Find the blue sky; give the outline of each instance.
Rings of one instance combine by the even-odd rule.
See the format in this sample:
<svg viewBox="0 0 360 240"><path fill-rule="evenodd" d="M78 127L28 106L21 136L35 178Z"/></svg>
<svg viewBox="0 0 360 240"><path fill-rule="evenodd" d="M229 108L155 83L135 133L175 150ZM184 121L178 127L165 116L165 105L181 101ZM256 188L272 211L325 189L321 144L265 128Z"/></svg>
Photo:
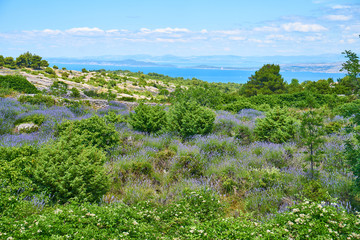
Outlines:
<svg viewBox="0 0 360 240"><path fill-rule="evenodd" d="M0 0L0 54L7 56L16 56L24 52L29 51L45 57L74 57L112 55L126 55L139 54L162 55L169 54L182 56L205 55L228 55L255 56L340 54L345 48L360 53L360 0L246 0L224 0L220 1L206 0L129 0L125 1L119 0L86 1L78 0L47 1L43 0Z"/></svg>

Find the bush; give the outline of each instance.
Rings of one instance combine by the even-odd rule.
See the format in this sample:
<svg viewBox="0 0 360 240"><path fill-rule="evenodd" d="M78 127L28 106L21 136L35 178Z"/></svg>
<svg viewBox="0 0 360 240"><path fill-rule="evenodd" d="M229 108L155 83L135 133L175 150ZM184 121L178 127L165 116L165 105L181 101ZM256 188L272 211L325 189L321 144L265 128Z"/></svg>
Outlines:
<svg viewBox="0 0 360 240"><path fill-rule="evenodd" d="M45 104L47 107L51 107L51 106L55 105L55 100L50 96L46 96L39 94L32 96L27 96L23 95L18 98L18 101L22 103L27 103L35 105Z"/></svg>
<svg viewBox="0 0 360 240"><path fill-rule="evenodd" d="M66 94L67 92L68 84L64 83L66 82L58 81L54 81L52 85L51 84L50 89L51 93L57 96Z"/></svg>
<svg viewBox="0 0 360 240"><path fill-rule="evenodd" d="M129 124L136 130L149 133L154 133L158 132L165 127L166 127L166 114L163 107L158 105L154 106L143 104L145 103L141 103L134 109L136 113L130 113L130 115Z"/></svg>
<svg viewBox="0 0 360 240"><path fill-rule="evenodd" d="M24 77L19 75L7 75L3 76L0 76L0 87L3 88L12 89L21 92L29 94L35 94L39 92L39 90Z"/></svg>
<svg viewBox="0 0 360 240"><path fill-rule="evenodd" d="M283 108L284 109L277 107L267 113L265 118L261 118L257 119L256 128L255 126L254 133L256 136L257 140L262 141L268 141L276 143L282 143L287 141L290 139L294 138L295 134L295 119L289 116L287 109Z"/></svg>
<svg viewBox="0 0 360 240"><path fill-rule="evenodd" d="M179 102L174 104L170 109L168 115L168 125L170 130L176 132L180 135L185 138L198 134L206 134L212 131L215 119L215 113L211 110L207 108L203 107L196 103L192 101L193 102Z"/></svg>
<svg viewBox="0 0 360 240"><path fill-rule="evenodd" d="M240 143L246 145L251 143L253 139L253 138L252 134L248 126L243 125L239 125L237 128L235 138L239 139L242 142Z"/></svg>
<svg viewBox="0 0 360 240"><path fill-rule="evenodd" d="M52 75L56 75L55 71L51 68L50 67L46 67L44 71L49 74Z"/></svg>
<svg viewBox="0 0 360 240"><path fill-rule="evenodd" d="M84 136L80 139L82 144L88 146L95 146L102 149L109 149L113 147L119 143L119 135L115 128L113 124L107 124L104 119L96 115L92 117L87 119L78 120L74 121L65 121L58 126L57 131L57 135L62 136L66 136L69 134L74 134Z"/></svg>
<svg viewBox="0 0 360 240"><path fill-rule="evenodd" d="M16 120L14 124L15 126L20 124L23 123L28 123L30 122L35 123L35 124L40 126L45 120L45 116L40 114L36 114L32 115L26 116L22 118Z"/></svg>
<svg viewBox="0 0 360 240"><path fill-rule="evenodd" d="M70 96L74 98L79 98L80 96L80 92L77 88L73 87L70 91L71 91Z"/></svg>
<svg viewBox="0 0 360 240"><path fill-rule="evenodd" d="M38 185L39 190L43 190L54 195L54 199L64 203L70 200L75 200L79 202L92 202L99 201L102 195L106 193L109 188L109 179L102 165L105 163L106 159L104 152L92 146L86 145L86 135L78 135L73 132L70 136L62 137L56 142L43 146L39 151L36 161L36 165L33 174L34 182Z"/></svg>

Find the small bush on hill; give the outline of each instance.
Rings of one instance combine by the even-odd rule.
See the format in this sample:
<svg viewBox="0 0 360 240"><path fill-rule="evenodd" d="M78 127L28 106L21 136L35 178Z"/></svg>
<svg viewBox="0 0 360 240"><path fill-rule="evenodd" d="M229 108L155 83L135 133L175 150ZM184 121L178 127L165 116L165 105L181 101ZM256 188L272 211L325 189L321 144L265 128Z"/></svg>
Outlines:
<svg viewBox="0 0 360 240"><path fill-rule="evenodd" d="M50 96L45 96L41 94L36 94L38 95L31 96L27 96L23 95L18 98L18 101L22 103L27 103L35 105L45 104L47 107L51 107L51 106L55 105L55 100Z"/></svg>
<svg viewBox="0 0 360 240"><path fill-rule="evenodd" d="M95 146L102 149L109 149L113 147L118 144L119 140L119 135L114 126L114 125L106 123L105 119L102 118L96 115L92 117L87 119L78 120L74 121L65 121L58 126L57 131L57 135L62 136L66 136L70 134L74 134L84 136L81 139L81 143L86 146L90 145Z"/></svg>
<svg viewBox="0 0 360 240"><path fill-rule="evenodd" d="M21 92L29 94L35 94L39 92L39 90L24 77L19 75L7 75L3 76L0 76L0 88L4 88L11 89Z"/></svg>
<svg viewBox="0 0 360 240"><path fill-rule="evenodd" d="M63 203L71 200L75 200L79 202L94 202L99 201L102 195L106 193L109 188L109 180L102 165L105 163L106 159L104 152L94 146L86 145L87 139L87 135L78 135L73 132L69 132L70 136L62 137L55 142L44 146L40 149L36 161L36 165L33 173L34 183L38 186L39 190L44 190L53 195L55 200L58 200Z"/></svg>
<svg viewBox="0 0 360 240"><path fill-rule="evenodd" d="M215 119L215 113L211 110L207 108L201 106L195 102L179 102L174 104L170 109L168 115L168 122L170 130L176 132L180 135L185 138L198 134L205 134L210 133L213 127Z"/></svg>
<svg viewBox="0 0 360 240"><path fill-rule="evenodd" d="M130 113L130 115L129 124L136 130L149 133L154 133L158 132L165 127L166 127L166 114L164 110L164 107L158 105L154 106L149 105L142 103L141 103L134 109L135 113Z"/></svg>
<svg viewBox="0 0 360 240"><path fill-rule="evenodd" d="M35 115L30 115L16 120L14 123L15 126L20 124L23 123L27 123L31 122L37 124L37 125L41 125L45 120L45 116L40 114L33 114Z"/></svg>
<svg viewBox="0 0 360 240"><path fill-rule="evenodd" d="M287 109L277 107L267 113L265 118L261 118L257 119L257 123L253 133L256 135L257 140L262 141L269 141L275 143L282 143L287 141L290 139L294 138L295 134L295 119L289 116Z"/></svg>

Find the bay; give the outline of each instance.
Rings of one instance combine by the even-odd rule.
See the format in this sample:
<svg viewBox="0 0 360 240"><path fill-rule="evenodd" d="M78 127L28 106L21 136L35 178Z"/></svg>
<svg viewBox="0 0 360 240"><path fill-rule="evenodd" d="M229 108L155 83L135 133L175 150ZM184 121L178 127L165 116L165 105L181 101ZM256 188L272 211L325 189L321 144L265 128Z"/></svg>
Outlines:
<svg viewBox="0 0 360 240"><path fill-rule="evenodd" d="M124 66L104 65L70 64L65 64L53 62L50 62L50 66L57 65L60 69L64 67L69 70L74 70L81 71L81 69L85 68L88 70L97 70L101 69L110 70L128 70L134 72L142 71L145 75L152 72L167 75L171 77L182 77L185 79L190 79L195 78L209 82L221 82L225 83L229 82L236 83L246 83L249 77L255 73L255 71L243 70L232 70L210 69L183 68L165 67L130 67ZM335 82L336 80L345 76L345 74L341 73L330 73L308 72L300 72L280 71L281 74L286 82L290 83L293 78L297 79L301 82L308 81L316 81L322 79L333 78Z"/></svg>

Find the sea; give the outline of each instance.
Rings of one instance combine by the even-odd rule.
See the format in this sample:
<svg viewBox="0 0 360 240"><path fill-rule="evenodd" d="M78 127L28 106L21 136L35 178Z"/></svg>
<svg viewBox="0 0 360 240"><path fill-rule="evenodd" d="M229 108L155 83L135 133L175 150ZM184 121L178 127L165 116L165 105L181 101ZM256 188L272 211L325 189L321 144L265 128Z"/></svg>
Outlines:
<svg viewBox="0 0 360 240"><path fill-rule="evenodd" d="M134 72L142 71L144 74L153 73L163 74L172 77L182 77L185 79L190 79L195 78L209 82L234 83L246 83L251 75L255 74L255 70L251 71L247 70L232 70L210 69L185 68L165 67L129 67L125 66L103 65L94 65L72 64L63 64L54 62L50 62L50 66L56 65L60 69L64 67L69 70L74 70L81 71L81 69L85 68L88 70L98 70L102 69L109 70L128 70ZM323 79L333 78L334 81L338 81L336 80L342 78L346 75L342 73L329 73L309 72L305 72L281 71L280 73L286 82L290 83L292 79L296 79L300 82L309 81L315 81Z"/></svg>

